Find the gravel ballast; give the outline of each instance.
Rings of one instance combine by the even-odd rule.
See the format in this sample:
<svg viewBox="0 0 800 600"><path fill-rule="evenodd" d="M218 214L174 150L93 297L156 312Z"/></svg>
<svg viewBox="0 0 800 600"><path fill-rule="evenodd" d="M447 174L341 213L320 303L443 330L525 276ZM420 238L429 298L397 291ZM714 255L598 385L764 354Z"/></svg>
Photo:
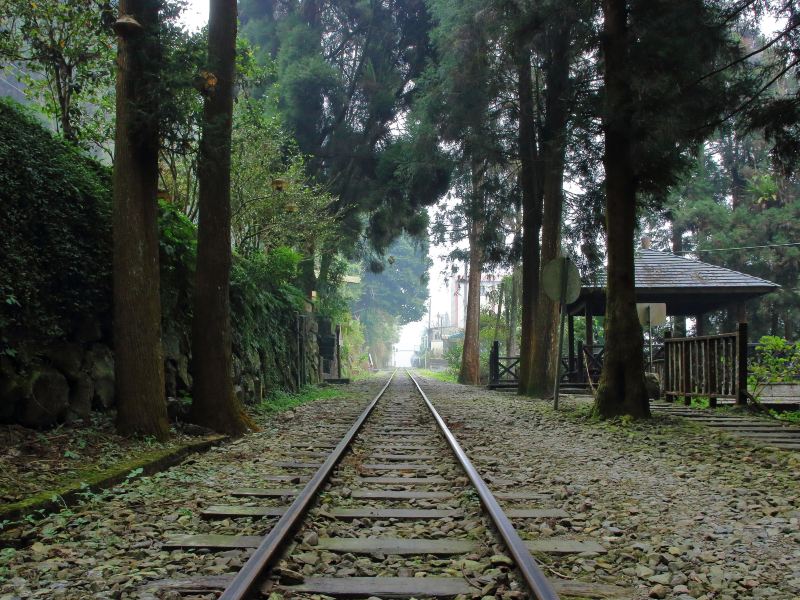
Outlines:
<svg viewBox="0 0 800 600"><path fill-rule="evenodd" d="M602 424L582 419L568 399L563 414L555 414L545 402L425 379L422 386L494 490L547 492L542 508L563 508L569 518L520 522L522 536L529 540L560 536L599 541L608 552L538 557L551 577L620 585L631 590L634 598L724 599L751 598L800 599L800 484L797 477L798 457L789 452L762 449L679 420L661 416L648 424ZM221 575L235 571L253 551L247 548L215 552L164 549L163 544L170 536L201 533L261 535L276 521L276 517L204 520L199 512L210 505L231 503L228 488L253 486L276 487L258 479L260 475L297 473L274 463L298 458L298 444L311 439L335 441L386 380L382 377L341 387L346 398L315 401L263 422L263 431L187 459L182 464L150 477L136 477L100 495L88 495L86 503L35 522L15 525L31 543L23 549L0 549L0 600L28 598L153 598L147 583L170 578ZM286 505L285 499L257 498L251 505ZM505 509L523 505L501 501ZM493 486L491 479L513 481ZM345 532L353 523L337 524Z"/></svg>

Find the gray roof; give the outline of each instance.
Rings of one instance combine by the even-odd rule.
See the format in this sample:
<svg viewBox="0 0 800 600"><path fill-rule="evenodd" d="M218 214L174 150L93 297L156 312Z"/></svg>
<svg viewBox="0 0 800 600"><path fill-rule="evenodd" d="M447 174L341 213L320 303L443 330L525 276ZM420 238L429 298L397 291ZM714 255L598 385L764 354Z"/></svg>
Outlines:
<svg viewBox="0 0 800 600"><path fill-rule="evenodd" d="M698 291L702 289L744 289L755 292L768 292L779 288L779 285L764 279L722 267L683 257L667 252L641 248L636 251L635 260L635 284L637 289L692 289ZM595 287L604 288L606 281L606 271L600 271L596 281L586 285L591 288Z"/></svg>

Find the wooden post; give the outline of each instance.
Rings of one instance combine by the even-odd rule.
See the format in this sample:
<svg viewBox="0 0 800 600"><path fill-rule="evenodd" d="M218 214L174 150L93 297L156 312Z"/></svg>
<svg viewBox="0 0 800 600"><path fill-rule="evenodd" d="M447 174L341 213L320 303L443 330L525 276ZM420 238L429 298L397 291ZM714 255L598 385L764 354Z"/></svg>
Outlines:
<svg viewBox="0 0 800 600"><path fill-rule="evenodd" d="M689 393L691 389L690 362L689 357L689 342L685 341L679 342L680 352L681 386L680 392L681 391L685 394ZM687 407L691 405L691 395L684 395L684 403Z"/></svg>
<svg viewBox="0 0 800 600"><path fill-rule="evenodd" d="M336 346L335 351L335 355L337 366L337 378L340 379L342 378L341 357L340 349L341 341L341 326L336 324L335 333L335 342Z"/></svg>
<svg viewBox="0 0 800 600"><path fill-rule="evenodd" d="M717 388L717 339L713 339L708 341L706 349L706 373L709 396L709 405L712 409L717 407L717 398L713 395Z"/></svg>
<svg viewBox="0 0 800 600"><path fill-rule="evenodd" d="M590 306L587 302L585 310L585 328L586 334L585 345L591 348L593 345L593 317Z"/></svg>
<svg viewBox="0 0 800 600"><path fill-rule="evenodd" d="M737 330L737 378L736 401L737 405L741 406L745 406L747 402L747 387L748 367L747 363L748 351L748 324L745 322L739 322Z"/></svg>
<svg viewBox="0 0 800 600"><path fill-rule="evenodd" d="M569 373L570 381L574 380L574 373L576 372L575 355L575 344L574 321L574 317L571 313L568 317L568 355Z"/></svg>
<svg viewBox="0 0 800 600"><path fill-rule="evenodd" d="M699 314L695 316L696 320L696 336L701 336L705 335L705 325L703 317L703 314Z"/></svg>
<svg viewBox="0 0 800 600"><path fill-rule="evenodd" d="M666 401L670 401L671 397L666 392L670 391L670 370L671 365L670 360L670 349L672 344L668 343L672 335L672 331L668 330L664 334L664 363L663 380L662 384L664 392L664 397Z"/></svg>
<svg viewBox="0 0 800 600"><path fill-rule="evenodd" d="M499 352L500 342L496 340L492 344L489 359L489 381L490 387L499 382Z"/></svg>
<svg viewBox="0 0 800 600"><path fill-rule="evenodd" d="M577 378L578 382L587 382L586 372L584 366L584 345L582 340L579 340L577 347L577 360L578 376Z"/></svg>

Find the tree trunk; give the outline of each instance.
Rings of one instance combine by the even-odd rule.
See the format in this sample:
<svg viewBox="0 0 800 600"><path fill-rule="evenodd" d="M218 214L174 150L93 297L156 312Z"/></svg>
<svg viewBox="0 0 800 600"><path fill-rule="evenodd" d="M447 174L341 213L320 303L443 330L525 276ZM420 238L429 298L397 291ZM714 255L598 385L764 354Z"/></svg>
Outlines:
<svg viewBox="0 0 800 600"><path fill-rule="evenodd" d="M160 60L158 33L159 0L122 0L119 13L129 15L142 25L143 33L119 36L118 65L116 88L116 111L115 156L113 178L113 325L115 360L115 399L117 406L117 428L121 433L155 437L161 441L170 435L164 392L165 388L161 338L161 312L159 282L159 251L157 217L158 152L159 148L157 75L152 69Z"/></svg>
<svg viewBox="0 0 800 600"><path fill-rule="evenodd" d="M190 416L192 421L220 432L232 435L243 434L252 424L246 416L234 393L231 343L230 300L229 296L231 263L230 196L231 132L237 20L236 0L211 0L210 7L208 42L208 69L217 77L216 85L207 91L205 103L198 175L199 181L199 214L195 306L192 330L193 401Z"/></svg>
<svg viewBox="0 0 800 600"><path fill-rule="evenodd" d="M518 98L520 110L519 135L520 172L519 181L522 192L523 220L522 263L522 315L520 349L520 374L519 393L525 395L530 394L532 362L532 338L539 287L540 249L539 236L542 220L542 200L538 182L536 136L534 124L534 102L530 52L518 46L514 52L518 81Z"/></svg>
<svg viewBox="0 0 800 600"><path fill-rule="evenodd" d="M604 30L601 40L604 63L605 100L603 119L605 146L603 161L605 172L606 216L608 263L604 362L594 407L594 413L603 418L621 415L628 415L638 418L650 416L649 405L644 379L643 338L635 307L634 266L634 233L636 218L636 187L631 151L632 96L626 62L628 43L627 0L603 0Z"/></svg>
<svg viewBox="0 0 800 600"><path fill-rule="evenodd" d="M479 215L473 215L470 226L469 239L470 252L469 265L467 299L465 314L465 330L460 373L458 379L459 383L480 385L480 349L479 345L480 311L480 293L482 262L482 249L480 245L480 239L482 224Z"/></svg>
<svg viewBox="0 0 800 600"><path fill-rule="evenodd" d="M506 347L508 356L514 356L516 352L516 326L518 299L518 281L519 279L518 268L515 267L512 272L510 296L508 303L508 318L509 322L508 327L508 337Z"/></svg>
<svg viewBox="0 0 800 600"><path fill-rule="evenodd" d="M683 239L682 237L683 231L677 227L673 219L671 223L671 241L673 253L679 256L682 256L683 246ZM685 316L678 316L674 318L673 333L672 332L673 337L685 337L686 333L686 320Z"/></svg>
<svg viewBox="0 0 800 600"><path fill-rule="evenodd" d="M549 60L545 70L545 121L540 142L543 169L543 213L540 268L561 254L561 233L563 206L563 186L568 115L569 73L569 50L570 26L563 22L553 34ZM551 393L553 380L558 363L556 355L558 348L556 332L559 320L559 305L548 297L540 286L532 339L530 380L527 393L537 396L544 396Z"/></svg>
<svg viewBox="0 0 800 600"><path fill-rule="evenodd" d="M493 341L498 341L499 337L499 332L501 320L503 304L504 286L502 280L498 289L498 302L496 315L494 336Z"/></svg>

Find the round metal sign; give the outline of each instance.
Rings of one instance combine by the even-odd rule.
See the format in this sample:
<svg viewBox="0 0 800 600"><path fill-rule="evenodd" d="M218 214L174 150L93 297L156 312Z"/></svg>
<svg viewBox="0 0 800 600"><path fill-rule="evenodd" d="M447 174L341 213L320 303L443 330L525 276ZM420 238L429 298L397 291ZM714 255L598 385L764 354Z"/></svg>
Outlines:
<svg viewBox="0 0 800 600"><path fill-rule="evenodd" d="M542 270L542 278L541 282L544 290L548 297L554 301L569 304L575 301L580 296L581 282L579 272L576 266L569 258L564 257L560 257L552 260L546 264Z"/></svg>

